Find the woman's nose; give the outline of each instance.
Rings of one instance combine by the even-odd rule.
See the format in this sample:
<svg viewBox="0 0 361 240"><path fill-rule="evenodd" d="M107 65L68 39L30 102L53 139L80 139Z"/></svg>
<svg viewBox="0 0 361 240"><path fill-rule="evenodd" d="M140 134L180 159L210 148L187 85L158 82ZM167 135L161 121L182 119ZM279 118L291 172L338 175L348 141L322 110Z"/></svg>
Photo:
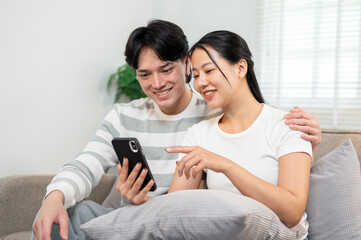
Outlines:
<svg viewBox="0 0 361 240"><path fill-rule="evenodd" d="M207 86L208 86L209 83L208 82L205 76L204 75L200 75L199 78L199 84L201 88L203 88Z"/></svg>

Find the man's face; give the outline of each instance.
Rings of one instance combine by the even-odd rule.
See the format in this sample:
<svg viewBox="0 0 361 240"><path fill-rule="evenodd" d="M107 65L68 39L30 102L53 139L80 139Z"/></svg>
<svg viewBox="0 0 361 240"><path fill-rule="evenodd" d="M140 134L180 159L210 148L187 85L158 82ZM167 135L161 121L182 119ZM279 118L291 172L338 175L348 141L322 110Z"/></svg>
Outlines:
<svg viewBox="0 0 361 240"><path fill-rule="evenodd" d="M158 106L159 106L163 113L170 115L177 114L183 111L187 106L191 97L191 91L186 87L185 80L185 62L180 60L172 61L166 61L160 60L154 51L149 48L143 48L140 52L138 60L138 68L136 71L139 82L145 94L154 100Z"/></svg>

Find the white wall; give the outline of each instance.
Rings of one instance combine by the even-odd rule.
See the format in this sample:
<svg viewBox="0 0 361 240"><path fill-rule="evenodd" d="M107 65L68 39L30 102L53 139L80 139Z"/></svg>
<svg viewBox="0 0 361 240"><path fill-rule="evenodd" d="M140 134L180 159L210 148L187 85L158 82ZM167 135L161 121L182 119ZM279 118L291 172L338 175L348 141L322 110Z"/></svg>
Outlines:
<svg viewBox="0 0 361 240"><path fill-rule="evenodd" d="M222 1L210 0L176 0L171 1L161 0L124 1L114 0L72 0L55 1L51 0L0 0L0 165L0 177L22 174L54 174L60 166L69 161L85 146L112 105L112 97L104 90L108 76L120 65L124 63L124 47L129 34L134 28L145 25L150 18L159 18L175 22L183 28L191 44L211 30L226 29L239 33L247 40L252 51L255 41L255 1L237 0Z"/></svg>

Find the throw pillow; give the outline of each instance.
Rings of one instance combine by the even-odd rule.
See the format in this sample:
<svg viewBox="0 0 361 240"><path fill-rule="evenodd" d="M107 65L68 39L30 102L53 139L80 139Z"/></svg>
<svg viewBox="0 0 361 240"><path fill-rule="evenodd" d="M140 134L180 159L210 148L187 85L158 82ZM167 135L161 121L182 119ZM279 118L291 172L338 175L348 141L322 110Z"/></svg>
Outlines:
<svg viewBox="0 0 361 240"><path fill-rule="evenodd" d="M138 206L130 205L117 209L107 214L92 220L82 225L81 228L89 238L94 239L213 239L296 239L304 235L305 231L301 225L297 226L291 230L281 223L277 215L263 204L257 201L243 195L221 190L210 190L198 189L180 191L156 197Z"/></svg>
<svg viewBox="0 0 361 240"><path fill-rule="evenodd" d="M357 155L351 141L347 140L346 142L322 158L316 161L311 169L309 195L306 210L308 216L309 228L309 239L361 239L361 187L360 164L358 160Z"/></svg>

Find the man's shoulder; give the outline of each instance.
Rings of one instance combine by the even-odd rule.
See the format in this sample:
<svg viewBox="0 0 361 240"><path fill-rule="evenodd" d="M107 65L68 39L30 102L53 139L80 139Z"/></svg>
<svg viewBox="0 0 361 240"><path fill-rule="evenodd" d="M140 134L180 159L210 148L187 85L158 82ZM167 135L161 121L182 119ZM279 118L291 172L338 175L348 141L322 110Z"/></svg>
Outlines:
<svg viewBox="0 0 361 240"><path fill-rule="evenodd" d="M142 115L146 114L147 115L153 112L155 105L154 101L150 98L149 97L145 97L145 98L136 99L126 103L118 103L114 104L113 108L117 113L131 116L135 114L136 115L140 114Z"/></svg>
<svg viewBox="0 0 361 240"><path fill-rule="evenodd" d="M141 98L133 100L129 102L119 103L115 103L114 106L117 109L127 108L142 109L154 109L154 102L151 98L147 97L143 98Z"/></svg>

